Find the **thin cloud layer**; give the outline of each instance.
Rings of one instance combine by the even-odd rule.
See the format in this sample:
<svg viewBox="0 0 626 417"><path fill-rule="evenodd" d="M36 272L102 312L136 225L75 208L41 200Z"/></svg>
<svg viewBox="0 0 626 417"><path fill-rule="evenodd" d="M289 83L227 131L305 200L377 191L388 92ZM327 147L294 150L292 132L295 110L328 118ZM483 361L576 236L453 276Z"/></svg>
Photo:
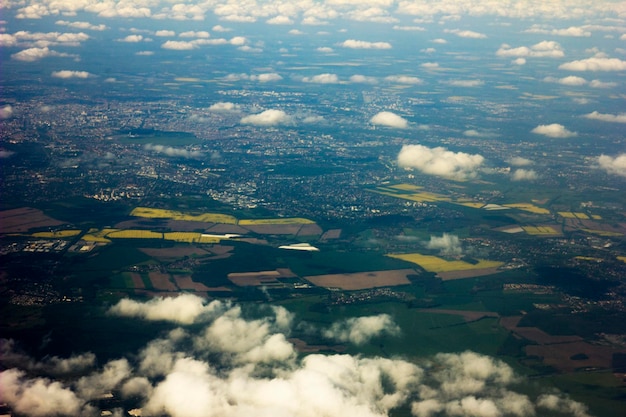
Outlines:
<svg viewBox="0 0 626 417"><path fill-rule="evenodd" d="M198 151L192 151L182 148L177 148L169 146L154 144L146 144L143 149L172 157L193 158L198 157L202 155L202 153Z"/></svg>
<svg viewBox="0 0 626 417"><path fill-rule="evenodd" d="M539 125L530 131L533 133L538 134L553 138L565 138L577 136L577 133L567 130L563 125L554 123L555 124L543 125Z"/></svg>
<svg viewBox="0 0 626 417"><path fill-rule="evenodd" d="M386 111L384 111L376 114L370 119L370 123L377 125L403 129L408 127L408 121L400 116L399 116L394 113Z"/></svg>
<svg viewBox="0 0 626 417"><path fill-rule="evenodd" d="M534 170L530 169L526 169L520 168L521 169L517 169L512 173L511 178L512 181L530 181L538 179L539 177L538 173Z"/></svg>
<svg viewBox="0 0 626 417"><path fill-rule="evenodd" d="M340 46L345 48L356 49L391 49L392 45L387 42L372 42L350 39L341 43Z"/></svg>
<svg viewBox="0 0 626 417"><path fill-rule="evenodd" d="M477 154L470 154L462 152L454 152L442 147L431 148L421 145L404 145L401 150L398 156L398 166L406 168L414 168L426 174L431 175L439 176L452 179L463 180L476 177L480 168L484 161L484 156Z"/></svg>

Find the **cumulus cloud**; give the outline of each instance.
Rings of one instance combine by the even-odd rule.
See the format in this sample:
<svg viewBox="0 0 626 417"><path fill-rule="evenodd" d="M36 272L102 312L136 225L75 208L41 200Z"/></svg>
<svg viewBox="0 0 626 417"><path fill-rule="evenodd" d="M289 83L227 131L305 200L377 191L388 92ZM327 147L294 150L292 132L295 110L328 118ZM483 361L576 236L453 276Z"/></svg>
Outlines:
<svg viewBox="0 0 626 417"><path fill-rule="evenodd" d="M103 31L108 29L107 25L101 24L96 25L88 22L76 21L71 21L59 20L54 23L62 26L66 26L78 29L84 30Z"/></svg>
<svg viewBox="0 0 626 417"><path fill-rule="evenodd" d="M383 111L378 113L371 118L369 122L375 125L378 125L404 129L404 128L408 127L408 121L400 116L399 116L394 113L386 111Z"/></svg>
<svg viewBox="0 0 626 417"><path fill-rule="evenodd" d="M144 303L129 299L122 299L108 310L109 314L118 316L139 318L154 321L168 321L181 324L190 324L206 316L210 316L220 311L224 306L220 301L214 301L208 304L205 299L192 294L182 294L174 298L166 298L158 297Z"/></svg>
<svg viewBox="0 0 626 417"><path fill-rule="evenodd" d="M232 417L245 415L310 417L315 416L347 416L380 417L394 414L402 409L409 410L414 417L455 416L493 417L502 416L532 416L547 412L586 417L586 407L555 391L535 398L514 391L522 381L505 362L473 352L443 353L419 359L420 365L398 358L367 357L359 355L314 353L298 356L287 337L293 325L294 315L281 307L249 305L247 313L242 306L225 305L201 327L177 328L153 340L137 353L127 352L132 361L124 357L113 360L84 375L66 375L63 383L33 375L17 366L5 368L4 356L0 358L4 371L0 372L0 384L3 388L3 400L16 413L37 417L56 415L99 415L108 405L93 400L111 392L120 393L122 398L135 397L141 404L143 415L169 415L173 417ZM330 338L345 343L364 344L379 336L398 336L400 331L390 316L382 314L345 319L319 330ZM37 362L26 357L28 363ZM151 305L150 301L138 304Z"/></svg>
<svg viewBox="0 0 626 417"><path fill-rule="evenodd" d="M626 61L616 58L594 57L585 59L572 61L562 64L557 68L572 71L622 71L626 70Z"/></svg>
<svg viewBox="0 0 626 417"><path fill-rule="evenodd" d="M0 119L4 120L9 118L13 115L14 111L13 107L8 104L1 107L0 108Z"/></svg>
<svg viewBox="0 0 626 417"><path fill-rule="evenodd" d="M55 78L68 79L74 78L83 79L90 78L88 77L92 76L89 72L83 71L61 70L60 71L56 71L52 72L51 76Z"/></svg>
<svg viewBox="0 0 626 417"><path fill-rule="evenodd" d="M177 36L185 38L201 38L206 39L210 37L210 36L209 32L205 31L184 31L186 32L182 32Z"/></svg>
<svg viewBox="0 0 626 417"><path fill-rule="evenodd" d="M385 81L394 83L403 84L411 84L415 85L424 83L423 82L423 80L417 77L412 76L400 75L393 75L385 77Z"/></svg>
<svg viewBox="0 0 626 417"><path fill-rule="evenodd" d="M522 157L517 156L511 158L506 161L513 166L519 166L517 167L533 165L531 164L535 163L532 160Z"/></svg>
<svg viewBox="0 0 626 417"><path fill-rule="evenodd" d="M281 110L269 109L271 110L266 110L260 113L247 116L243 117L240 122L243 124L247 124L261 126L273 126L291 123L293 118Z"/></svg>
<svg viewBox="0 0 626 417"><path fill-rule="evenodd" d="M117 40L121 42L132 43L136 43L140 42L145 39L144 38L142 35L136 34L132 34L134 35L129 35L123 38Z"/></svg>
<svg viewBox="0 0 626 417"><path fill-rule="evenodd" d="M19 61L28 62L32 62L49 57L76 57L76 55L58 52L50 49L47 47L38 48L40 47L32 47L13 54L11 56L12 59Z"/></svg>
<svg viewBox="0 0 626 417"><path fill-rule="evenodd" d="M564 56L564 52L560 44L554 41L543 41L529 47L524 46L518 47L512 47L507 44L502 44L500 48L496 52L496 56L507 57L542 57L559 58Z"/></svg>
<svg viewBox="0 0 626 417"><path fill-rule="evenodd" d="M339 83L339 79L336 74L328 73L320 74L310 77L302 77L302 81L307 83L330 84L334 84Z"/></svg>
<svg viewBox="0 0 626 417"><path fill-rule="evenodd" d="M589 119L615 123L626 123L626 113L614 114L605 114L594 111L590 113L582 116Z"/></svg>
<svg viewBox="0 0 626 417"><path fill-rule="evenodd" d="M368 76L357 74L350 76L349 81L352 83L372 84L376 84L378 81L376 77Z"/></svg>
<svg viewBox="0 0 626 417"><path fill-rule="evenodd" d="M414 168L426 174L461 180L475 177L484 161L484 156L477 154L470 154L462 152L454 152L442 147L431 148L421 145L404 145L398 155L398 166L406 168Z"/></svg>
<svg viewBox="0 0 626 417"><path fill-rule="evenodd" d="M523 32L527 33L546 34L559 36L580 37L591 37L591 32L582 27L571 26L567 28L555 29L557 28L550 29L545 26L536 24Z"/></svg>
<svg viewBox="0 0 626 417"><path fill-rule="evenodd" d="M553 138L565 138L577 136L577 133L567 130L563 125L554 123L555 124L543 125L539 125L530 131L533 133L538 134Z"/></svg>
<svg viewBox="0 0 626 417"><path fill-rule="evenodd" d="M294 21L288 16L283 15L279 15L267 20L266 23L274 25L290 25L294 24Z"/></svg>
<svg viewBox="0 0 626 417"><path fill-rule="evenodd" d="M191 50L195 49L197 44L192 42L186 41L176 41L171 40L164 42L161 46L161 48L171 50Z"/></svg>
<svg viewBox="0 0 626 417"><path fill-rule="evenodd" d="M234 103L230 102L217 102L209 107L209 111L216 112L234 112L239 111L240 107L240 106Z"/></svg>
<svg viewBox="0 0 626 417"><path fill-rule="evenodd" d="M604 82L600 80L595 79L589 82L589 86L593 88L613 88L619 85L615 82Z"/></svg>
<svg viewBox="0 0 626 417"><path fill-rule="evenodd" d="M155 32L155 36L160 37L172 37L176 35L176 34L174 31L170 30L158 30Z"/></svg>
<svg viewBox="0 0 626 417"><path fill-rule="evenodd" d="M322 332L324 337L338 341L343 343L348 342L357 345L362 345L369 342L373 338L385 335L395 336L400 334L400 329L394 322L390 316L386 314L379 314L381 315L351 318L336 322L328 329Z"/></svg>
<svg viewBox="0 0 626 417"><path fill-rule="evenodd" d="M581 86L587 84L587 80L581 77L575 76L568 76L563 78L545 77L543 81L548 82L557 83L562 85L573 86Z"/></svg>
<svg viewBox="0 0 626 417"><path fill-rule="evenodd" d="M521 169L516 169L511 175L511 180L516 181L530 181L538 179L539 177L538 173L534 170L530 169L526 169L520 168Z"/></svg>
<svg viewBox="0 0 626 417"><path fill-rule="evenodd" d="M350 39L341 43L340 46L345 48L358 49L391 49L392 45L387 42L372 42Z"/></svg>
<svg viewBox="0 0 626 417"><path fill-rule="evenodd" d="M451 29L445 29L444 32L447 33L451 33L463 38L480 39L484 39L488 37L485 34L469 30Z"/></svg>
<svg viewBox="0 0 626 417"><path fill-rule="evenodd" d="M425 244L428 249L438 250L441 254L446 255L459 255L463 253L463 250L458 236L446 233L444 233L441 237L437 236L430 236L430 240Z"/></svg>
<svg viewBox="0 0 626 417"><path fill-rule="evenodd" d="M450 80L452 81L447 81L446 84L457 87L476 87L484 85L484 82L481 80Z"/></svg>
<svg viewBox="0 0 626 417"><path fill-rule="evenodd" d="M598 163L600 168L606 171L607 173L624 177L626 177L626 153L623 153L615 157L613 157L606 155L602 155L597 158Z"/></svg>

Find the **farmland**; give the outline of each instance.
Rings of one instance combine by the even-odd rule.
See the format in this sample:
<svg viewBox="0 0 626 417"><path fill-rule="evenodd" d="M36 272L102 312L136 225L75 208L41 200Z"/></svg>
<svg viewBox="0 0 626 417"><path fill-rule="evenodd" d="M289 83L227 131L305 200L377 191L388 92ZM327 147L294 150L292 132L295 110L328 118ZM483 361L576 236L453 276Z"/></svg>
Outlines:
<svg viewBox="0 0 626 417"><path fill-rule="evenodd" d="M427 271L432 272L439 273L455 271L478 270L492 268L496 268L504 264L501 262L485 260L480 260L476 263L471 263L459 260L452 260L450 261L436 256L428 255L424 255L417 253L410 253L408 254L393 254L387 255L393 258L399 259L414 263L418 265Z"/></svg>

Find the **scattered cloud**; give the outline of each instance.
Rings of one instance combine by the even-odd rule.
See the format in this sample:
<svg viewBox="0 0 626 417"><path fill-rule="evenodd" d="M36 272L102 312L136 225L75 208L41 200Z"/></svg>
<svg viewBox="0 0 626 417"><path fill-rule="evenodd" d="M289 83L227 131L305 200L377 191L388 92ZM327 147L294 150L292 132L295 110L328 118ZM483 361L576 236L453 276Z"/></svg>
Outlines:
<svg viewBox="0 0 626 417"><path fill-rule="evenodd" d="M551 29L543 25L534 24L528 29L523 32L525 33L548 34L558 36L581 37L590 37L592 33L582 27L571 26L567 28L555 29L556 28Z"/></svg>
<svg viewBox="0 0 626 417"><path fill-rule="evenodd" d="M419 65L423 68L428 69L436 69L440 68L439 64L437 63L429 62Z"/></svg>
<svg viewBox="0 0 626 417"><path fill-rule="evenodd" d="M167 321L182 324L191 324L201 319L213 316L221 311L225 308L224 304L217 300L207 304L204 299L192 294L182 294L174 298L170 298L156 297L144 303L129 299L122 299L108 310L109 314L117 316L138 318L153 321ZM145 145L151 147L160 145Z"/></svg>
<svg viewBox="0 0 626 417"><path fill-rule="evenodd" d="M346 319L342 321L336 322L328 329L321 333L324 337L344 343L348 342L357 345L362 345L369 342L373 338L385 335L396 336L400 334L400 329L388 314L381 314L374 316L365 316Z"/></svg>
<svg viewBox="0 0 626 417"><path fill-rule="evenodd" d="M485 34L469 30L451 29L445 29L444 32L447 33L451 33L463 38L480 39L484 39L488 37Z"/></svg>
<svg viewBox="0 0 626 417"><path fill-rule="evenodd" d="M607 122L618 123L626 123L626 113L614 114L604 114L597 111L592 112L583 116L584 117L590 119L603 121Z"/></svg>
<svg viewBox="0 0 626 417"><path fill-rule="evenodd" d="M40 60L49 57L76 57L76 55L64 53L62 53L52 50L47 47L40 48L36 47L32 47L13 54L11 56L12 59L19 61L28 62L32 62Z"/></svg>
<svg viewBox="0 0 626 417"><path fill-rule="evenodd" d="M327 47L318 47L316 50L319 52L326 53L330 53L334 52L333 48Z"/></svg>
<svg viewBox="0 0 626 417"><path fill-rule="evenodd" d="M240 122L243 124L247 124L261 126L274 126L279 125L288 124L292 122L292 117L286 114L284 111L280 110L270 109L271 110L266 110L260 113L247 116L243 117Z"/></svg>
<svg viewBox="0 0 626 417"><path fill-rule="evenodd" d="M394 113L386 111L382 111L373 116L369 121L371 124L403 129L408 127L408 121L400 116L399 116Z"/></svg>
<svg viewBox="0 0 626 417"><path fill-rule="evenodd" d="M249 81L256 81L261 83L279 81L283 79L283 77L276 73L266 73L249 75L244 73L238 74L229 74L223 78L227 81L242 81L240 80Z"/></svg>
<svg viewBox="0 0 626 417"><path fill-rule="evenodd" d="M177 36L184 38L193 38L208 39L210 36L209 32L205 31L184 31L186 32L182 32Z"/></svg>
<svg viewBox="0 0 626 417"><path fill-rule="evenodd" d="M534 170L530 169L525 169L521 168L514 171L513 171L511 176L511 180L516 181L530 181L538 179L539 177L538 173Z"/></svg>
<svg viewBox="0 0 626 417"><path fill-rule="evenodd" d="M622 60L617 58L594 57L586 59L576 60L562 64L557 68L572 71L622 71L626 70L626 60Z"/></svg>
<svg viewBox="0 0 626 417"><path fill-rule="evenodd" d="M198 151L192 151L182 148L177 148L169 146L161 145L150 144L146 144L144 147L145 150L154 152L168 156L172 157L193 158L199 157L203 154Z"/></svg>
<svg viewBox="0 0 626 417"><path fill-rule="evenodd" d="M598 163L600 168L610 174L626 177L626 153L623 153L615 157L613 157L606 155L602 155L597 158Z"/></svg>
<svg viewBox="0 0 626 417"><path fill-rule="evenodd" d="M196 44L192 42L186 41L177 41L169 40L167 41L161 45L161 48L171 50L192 50L196 48Z"/></svg>
<svg viewBox="0 0 626 417"><path fill-rule="evenodd" d="M385 81L393 83L404 84L413 84L415 85L424 83L423 82L423 80L419 78L414 76L398 75L393 75L385 77Z"/></svg>
<svg viewBox="0 0 626 417"><path fill-rule="evenodd" d="M519 57L521 58L517 58L511 61L514 65L518 65L520 66L525 65L527 61L525 60L527 59L523 58Z"/></svg>
<svg viewBox="0 0 626 417"><path fill-rule="evenodd" d="M446 44L448 43L447 40L446 40L442 38L435 38L437 39L433 39L432 42L438 44Z"/></svg>
<svg viewBox="0 0 626 417"><path fill-rule="evenodd" d="M101 24L96 25L88 22L76 21L71 21L59 20L54 23L57 25L70 27L82 30L104 31L108 29L107 25Z"/></svg>
<svg viewBox="0 0 626 417"><path fill-rule="evenodd" d="M533 133L538 134L553 138L565 138L577 136L577 133L567 130L563 125L554 123L555 124L543 125L539 125L530 131Z"/></svg>
<svg viewBox="0 0 626 417"><path fill-rule="evenodd" d="M329 73L325 73L309 77L302 77L302 81L307 83L328 84L334 84L339 83L339 79L337 75Z"/></svg>
<svg viewBox="0 0 626 417"><path fill-rule="evenodd" d="M340 46L345 48L358 49L391 49L392 45L387 42L372 42L350 39L341 43Z"/></svg>
<svg viewBox="0 0 626 417"><path fill-rule="evenodd" d="M145 38L141 35L135 34L133 35L129 35L121 39L119 39L117 40L121 42L132 43L136 43L140 42Z"/></svg>
<svg viewBox="0 0 626 417"><path fill-rule="evenodd" d="M403 31L425 31L427 30L423 27L419 26L404 26L394 25L393 28L394 30Z"/></svg>
<svg viewBox="0 0 626 417"><path fill-rule="evenodd" d="M209 107L209 111L216 112L235 112L240 110L240 106L234 103L230 102L217 102Z"/></svg>
<svg viewBox="0 0 626 417"><path fill-rule="evenodd" d="M447 81L446 84L457 87L478 87L484 85L484 82L481 80L450 80L452 81Z"/></svg>
<svg viewBox="0 0 626 417"><path fill-rule="evenodd" d="M513 157L507 160L507 162L513 166L519 166L517 167L533 165L531 164L535 163L531 160L523 157L516 156L518 157Z"/></svg>
<svg viewBox="0 0 626 417"><path fill-rule="evenodd" d="M525 46L517 47L514 48L507 44L502 44L496 52L496 56L507 57L542 57L559 58L565 55L561 46L558 42L552 41L543 41L529 47Z"/></svg>
<svg viewBox="0 0 626 417"><path fill-rule="evenodd" d="M581 77L575 76L568 76L561 78L549 77L545 77L544 80L546 82L558 83L558 84L570 86L581 86L587 84L587 80Z"/></svg>
<svg viewBox="0 0 626 417"><path fill-rule="evenodd" d="M176 33L174 31L170 30L157 30L154 35L158 37L172 37L176 36Z"/></svg>
<svg viewBox="0 0 626 417"><path fill-rule="evenodd" d="M589 82L589 86L595 88L612 88L617 87L618 83L614 82L604 82L600 80L595 79Z"/></svg>
<svg viewBox="0 0 626 417"><path fill-rule="evenodd" d="M427 248L439 251L443 255L461 255L463 251L459 237L456 235L445 233L440 237L438 236L430 236L430 240L426 244Z"/></svg>
<svg viewBox="0 0 626 417"><path fill-rule="evenodd" d="M431 175L460 180L476 177L478 172L484 161L484 156L477 154L470 154L462 152L454 152L442 147L431 148L421 145L404 145L398 155L398 166L406 168L414 168L426 174Z"/></svg>
<svg viewBox="0 0 626 417"><path fill-rule="evenodd" d="M375 84L377 84L378 81L376 77L375 77L356 74L350 77L349 80L352 83Z"/></svg>
<svg viewBox="0 0 626 417"><path fill-rule="evenodd" d="M11 118L14 112L14 110L12 106L8 104L1 107L0 108L0 118L1 120L5 120Z"/></svg>
<svg viewBox="0 0 626 417"><path fill-rule="evenodd" d="M92 76L89 72L83 71L61 70L59 71L55 71L51 73L51 76L55 78L67 79L74 78L84 79L88 78Z"/></svg>
<svg viewBox="0 0 626 417"><path fill-rule="evenodd" d="M294 24L294 21L288 16L283 15L279 15L272 18L266 21L266 23L273 25L290 25Z"/></svg>

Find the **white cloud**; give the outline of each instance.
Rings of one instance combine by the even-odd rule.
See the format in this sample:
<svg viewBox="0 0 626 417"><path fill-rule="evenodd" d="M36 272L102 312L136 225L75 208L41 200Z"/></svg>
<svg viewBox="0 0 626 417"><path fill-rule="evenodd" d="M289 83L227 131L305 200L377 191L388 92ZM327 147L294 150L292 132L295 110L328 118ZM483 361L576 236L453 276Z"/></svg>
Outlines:
<svg viewBox="0 0 626 417"><path fill-rule="evenodd" d="M423 68L428 69L437 69L440 67L438 63L429 62L419 65Z"/></svg>
<svg viewBox="0 0 626 417"><path fill-rule="evenodd" d="M533 165L531 164L535 163L531 160L523 157L516 156L518 157L513 157L507 160L508 163L514 166L519 166L517 167Z"/></svg>
<svg viewBox="0 0 626 417"><path fill-rule="evenodd" d="M228 32L232 31L232 29L224 27L220 25L216 25L211 29L215 32Z"/></svg>
<svg viewBox="0 0 626 417"><path fill-rule="evenodd" d="M0 108L0 120L4 120L8 119L13 115L14 111L13 107L8 104Z"/></svg>
<svg viewBox="0 0 626 417"><path fill-rule="evenodd" d="M56 71L52 72L51 76L55 78L59 78L66 79L75 78L84 79L88 78L92 76L89 72L83 71L61 70L60 71Z"/></svg>
<svg viewBox="0 0 626 417"><path fill-rule="evenodd" d="M425 246L429 249L439 250L441 254L446 255L461 255L463 252L459 237L458 236L446 233L442 233L444 234L440 237L431 235L429 240Z"/></svg>
<svg viewBox="0 0 626 417"><path fill-rule="evenodd" d="M379 125L403 129L408 127L408 121L400 116L399 116L394 113L386 111L382 111L373 116L369 121L371 123L375 125Z"/></svg>
<svg viewBox="0 0 626 417"><path fill-rule="evenodd" d="M118 41L123 42L132 43L136 43L140 42L144 39L142 35L135 34L133 35L129 35L121 39L118 39Z"/></svg>
<svg viewBox="0 0 626 417"><path fill-rule="evenodd" d="M385 81L394 83L405 84L413 84L415 85L424 83L423 82L423 80L417 77L412 76L400 75L393 75L385 77Z"/></svg>
<svg viewBox="0 0 626 417"><path fill-rule="evenodd" d="M185 38L197 38L206 39L210 37L210 36L209 32L205 31L184 31L186 32L182 32L177 36Z"/></svg>
<svg viewBox="0 0 626 417"><path fill-rule="evenodd" d="M502 44L500 48L496 52L496 56L507 57L542 57L559 58L565 55L561 46L558 42L552 41L543 41L529 47L523 46L514 48L507 44Z"/></svg>
<svg viewBox="0 0 626 417"><path fill-rule="evenodd" d="M350 76L349 81L352 83L375 84L378 82L376 77L368 76L357 74Z"/></svg>
<svg viewBox="0 0 626 417"><path fill-rule="evenodd" d="M617 87L618 83L614 82L604 82L600 80L595 79L589 82L589 86L593 88L612 88Z"/></svg>
<svg viewBox="0 0 626 417"><path fill-rule="evenodd" d="M484 82L481 80L450 80L452 81L447 81L446 84L457 87L476 87L484 85Z"/></svg>
<svg viewBox="0 0 626 417"><path fill-rule="evenodd" d="M171 50L191 50L196 48L196 44L192 42L186 41L177 41L169 40L162 44L160 48Z"/></svg>
<svg viewBox="0 0 626 417"><path fill-rule="evenodd" d="M150 56L154 55L154 51L149 51L145 50L147 51L139 51L135 53L135 55L140 56Z"/></svg>
<svg viewBox="0 0 626 417"><path fill-rule="evenodd" d="M613 157L606 155L602 155L597 158L597 161L601 169L605 170L607 173L621 176L626 178L626 153L623 153L615 157Z"/></svg>
<svg viewBox="0 0 626 417"><path fill-rule="evenodd" d="M485 34L469 30L451 29L453 30L447 29L444 30L445 33L451 33L463 38L480 39L484 39L488 37Z"/></svg>
<svg viewBox="0 0 626 417"><path fill-rule="evenodd" d="M274 25L290 25L294 24L294 21L288 16L283 15L279 15L272 18L266 21L266 23Z"/></svg>
<svg viewBox="0 0 626 417"><path fill-rule="evenodd" d="M161 154L173 157L194 158L198 157L202 155L202 153L198 151L192 151L182 148L177 148L169 146L161 145L150 144L146 144L143 149Z"/></svg>
<svg viewBox="0 0 626 417"><path fill-rule="evenodd" d="M385 335L396 336L400 334L400 329L394 322L390 316L386 314L381 314L376 316L366 316L346 319L340 322L336 322L328 329L322 332L323 336L341 342L349 342L356 345L362 345L369 342L373 338Z"/></svg>
<svg viewBox="0 0 626 417"><path fill-rule="evenodd" d="M404 145L398 155L398 166L406 168L414 168L426 174L461 180L475 177L484 161L484 156L477 154L470 154L462 152L454 152L442 147L431 148L421 145Z"/></svg>
<svg viewBox="0 0 626 417"><path fill-rule="evenodd" d="M53 415L81 415L86 411L83 407L84 403L74 392L60 383L43 378L27 378L25 372L15 369L8 369L0 373L0 386L2 386L2 401L7 403L18 413L34 417L45 417Z"/></svg>
<svg viewBox="0 0 626 417"><path fill-rule="evenodd" d="M172 298L164 298L160 297L154 298L147 302L143 303L129 299L123 299L109 309L108 313L113 315L139 318L152 321L168 321L183 324L191 324L198 320L215 314L219 312L224 308L224 304L217 300L207 304L205 299L192 294L182 294Z"/></svg>
<svg viewBox="0 0 626 417"><path fill-rule="evenodd" d="M553 138L565 138L577 136L577 134L566 129L563 125L554 123L555 124L543 125L539 125L530 131L533 133L538 134Z"/></svg>
<svg viewBox="0 0 626 417"><path fill-rule="evenodd" d="M514 181L522 181L535 180L539 178L539 177L538 173L534 170L530 169L531 170L527 169L519 168L521 169L517 169L512 173L511 178Z"/></svg>
<svg viewBox="0 0 626 417"><path fill-rule="evenodd" d="M435 38L437 39L433 39L432 42L438 44L446 44L448 43L447 40L440 38Z"/></svg>
<svg viewBox="0 0 626 417"><path fill-rule="evenodd" d="M358 49L391 49L392 45L387 42L372 42L350 39L341 43L340 46L345 48Z"/></svg>
<svg viewBox="0 0 626 417"><path fill-rule="evenodd" d="M11 56L12 59L19 61L28 62L32 62L49 57L76 57L76 55L66 54L68 53L62 53L52 50L47 47L40 48L36 47L32 47L13 54Z"/></svg>
<svg viewBox="0 0 626 417"><path fill-rule="evenodd" d="M581 77L575 76L568 76L563 78L545 77L544 80L546 82L551 82L569 86L581 86L587 84L587 80Z"/></svg>
<svg viewBox="0 0 626 417"><path fill-rule="evenodd" d="M84 30L103 31L109 28L103 24L95 25L89 22L75 21L74 22L62 20L59 20L54 23L61 26L66 26L78 29Z"/></svg>
<svg viewBox="0 0 626 417"><path fill-rule="evenodd" d="M521 66L526 64L526 60L527 59L519 57L521 58L517 58L510 62L514 63L513 64Z"/></svg>
<svg viewBox="0 0 626 417"><path fill-rule="evenodd" d="M546 34L559 36L580 37L590 37L592 33L582 27L571 26L567 28L557 29L550 29L544 26L535 24L528 29L523 32L528 33Z"/></svg>
<svg viewBox="0 0 626 417"><path fill-rule="evenodd" d="M337 75L329 73L322 74L316 75L312 77L302 77L302 81L307 83L330 84L334 84L339 83L339 79Z"/></svg>
<svg viewBox="0 0 626 417"><path fill-rule="evenodd" d="M397 25L393 26L394 31L395 30L404 31L425 31L427 30L423 27L419 26L402 26Z"/></svg>
<svg viewBox="0 0 626 417"><path fill-rule="evenodd" d="M332 48L328 47L319 47L316 49L318 52L327 53L331 53L335 51Z"/></svg>
<svg viewBox="0 0 626 417"><path fill-rule="evenodd" d="M292 118L283 111L281 110L269 109L271 110L266 110L260 113L247 116L243 117L240 122L243 124L248 124L260 126L272 126L284 124L288 124L292 122Z"/></svg>
<svg viewBox="0 0 626 417"><path fill-rule="evenodd" d="M224 79L227 81L239 81L243 80L252 81L256 81L264 83L267 82L279 81L283 79L283 77L276 73L266 73L255 75L250 75L243 73L238 74L228 74Z"/></svg>
<svg viewBox="0 0 626 417"><path fill-rule="evenodd" d="M593 57L587 59L571 61L560 65L559 69L574 71L622 71L626 70L626 61L616 58Z"/></svg>
<svg viewBox="0 0 626 417"><path fill-rule="evenodd" d="M594 112L584 115L583 117L590 119L616 123L626 123L626 113L614 114L604 114L597 111L592 111Z"/></svg>
<svg viewBox="0 0 626 417"><path fill-rule="evenodd" d="M173 37L177 34L174 31L170 30L158 30L155 32L155 36L160 37Z"/></svg>

